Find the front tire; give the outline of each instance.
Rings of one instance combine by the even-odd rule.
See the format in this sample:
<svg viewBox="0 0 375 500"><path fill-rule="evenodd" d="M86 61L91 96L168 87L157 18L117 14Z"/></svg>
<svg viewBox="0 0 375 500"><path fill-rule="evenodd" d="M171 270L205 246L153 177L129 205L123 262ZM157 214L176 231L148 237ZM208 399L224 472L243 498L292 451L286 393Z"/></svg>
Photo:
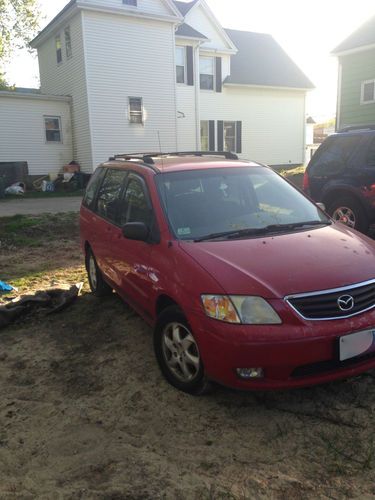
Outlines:
<svg viewBox="0 0 375 500"><path fill-rule="evenodd" d="M112 288L104 281L103 276L98 266L94 255L91 249L88 249L86 253L86 267L90 288L93 294L98 297L102 297L110 295L112 292Z"/></svg>
<svg viewBox="0 0 375 500"><path fill-rule="evenodd" d="M328 208L328 212L334 220L343 223L349 227L357 230L363 233L367 233L369 226L369 222L364 209L358 200L350 196L343 196L330 203Z"/></svg>
<svg viewBox="0 0 375 500"><path fill-rule="evenodd" d="M186 318L181 310L178 306L170 306L161 313L157 322L154 333L154 349L157 360L162 373L168 382L176 388L184 392L194 395L200 395L208 392L210 385L205 375L204 368L199 351L199 349Z"/></svg>

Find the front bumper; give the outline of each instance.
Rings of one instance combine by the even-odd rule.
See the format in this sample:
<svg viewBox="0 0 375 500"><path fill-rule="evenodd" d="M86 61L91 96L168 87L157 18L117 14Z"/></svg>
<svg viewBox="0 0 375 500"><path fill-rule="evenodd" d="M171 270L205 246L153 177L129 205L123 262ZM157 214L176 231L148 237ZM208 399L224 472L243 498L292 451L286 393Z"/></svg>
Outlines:
<svg viewBox="0 0 375 500"><path fill-rule="evenodd" d="M371 369L375 369L375 355L354 358L342 363L338 362L337 349L337 340L340 336L368 329L375 328L375 309L349 319L322 321L304 321L290 313L287 321L280 325L261 326L228 324L208 318L203 314L195 314L190 317L189 321L197 341L208 378L230 387L248 390L271 390L303 387L354 376ZM245 380L238 377L236 368L263 367L265 378Z"/></svg>

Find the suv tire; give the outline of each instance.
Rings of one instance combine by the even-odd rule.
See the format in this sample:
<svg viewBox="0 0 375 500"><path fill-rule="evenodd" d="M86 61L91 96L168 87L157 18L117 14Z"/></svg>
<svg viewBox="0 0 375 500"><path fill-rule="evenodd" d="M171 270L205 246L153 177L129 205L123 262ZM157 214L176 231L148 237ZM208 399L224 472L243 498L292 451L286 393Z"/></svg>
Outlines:
<svg viewBox="0 0 375 500"><path fill-rule="evenodd" d="M342 222L352 228L364 233L367 232L369 226L369 222L364 209L358 200L349 195L345 195L332 202L328 206L328 212L334 220ZM347 218L348 222L342 221L342 218Z"/></svg>
<svg viewBox="0 0 375 500"><path fill-rule="evenodd" d="M162 373L167 381L176 388L184 392L194 395L201 395L208 392L210 388L210 384L205 376L203 364L200 356L198 347L192 334L191 329L181 309L177 306L170 306L161 313L157 321L154 332L154 349L157 360Z"/></svg>
<svg viewBox="0 0 375 500"><path fill-rule="evenodd" d="M98 266L94 255L91 249L89 248L86 253L86 257L85 261L88 278L90 288L93 294L98 297L102 297L110 295L113 291L111 287L104 281L103 276Z"/></svg>

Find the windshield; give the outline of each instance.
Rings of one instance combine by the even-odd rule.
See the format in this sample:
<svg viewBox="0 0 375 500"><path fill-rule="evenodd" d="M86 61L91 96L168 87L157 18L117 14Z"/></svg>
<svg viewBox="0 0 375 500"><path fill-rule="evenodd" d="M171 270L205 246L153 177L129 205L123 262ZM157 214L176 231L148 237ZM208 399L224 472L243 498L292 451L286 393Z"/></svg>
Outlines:
<svg viewBox="0 0 375 500"><path fill-rule="evenodd" d="M159 191L171 228L178 239L189 240L203 239L210 236L217 237L225 236L225 233L239 233L238 237L243 237L242 230L254 230L254 234L265 228L275 230L275 226L286 225L296 225L295 231L305 222L312 225L329 223L329 219L312 203L297 190L270 169L263 167L242 168L230 167L226 168L163 173L156 176Z"/></svg>

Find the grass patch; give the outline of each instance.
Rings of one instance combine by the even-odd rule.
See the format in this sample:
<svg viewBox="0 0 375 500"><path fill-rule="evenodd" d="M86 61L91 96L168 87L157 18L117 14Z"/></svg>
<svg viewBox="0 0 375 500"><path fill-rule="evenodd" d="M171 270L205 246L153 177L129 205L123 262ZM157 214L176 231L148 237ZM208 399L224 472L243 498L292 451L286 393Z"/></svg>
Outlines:
<svg viewBox="0 0 375 500"><path fill-rule="evenodd" d="M23 195L6 195L5 198L0 198L0 203L9 201L13 200L28 199L46 199L53 198L70 197L74 197L79 196L83 197L85 190L81 189L83 190L67 191L46 192L36 191L28 191Z"/></svg>
<svg viewBox="0 0 375 500"><path fill-rule="evenodd" d="M299 188L302 188L303 180L304 173L306 168L303 164L299 166L291 169L283 169L279 171L280 174L291 182Z"/></svg>

